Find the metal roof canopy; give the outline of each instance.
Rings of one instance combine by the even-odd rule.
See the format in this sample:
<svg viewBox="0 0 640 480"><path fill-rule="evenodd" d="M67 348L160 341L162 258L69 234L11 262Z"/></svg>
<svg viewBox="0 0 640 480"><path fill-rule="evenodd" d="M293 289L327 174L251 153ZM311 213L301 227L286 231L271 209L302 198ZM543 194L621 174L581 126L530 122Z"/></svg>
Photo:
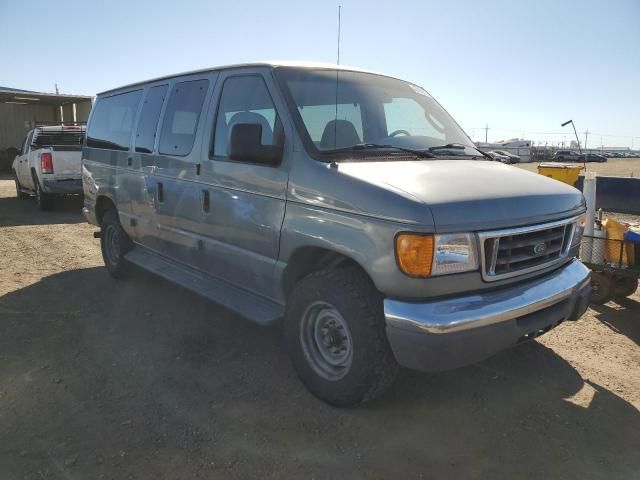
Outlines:
<svg viewBox="0 0 640 480"><path fill-rule="evenodd" d="M80 103L93 100L91 96L79 95L73 95L49 93L36 92L0 87L0 103L6 103L22 105L48 105L57 106L76 103Z"/></svg>

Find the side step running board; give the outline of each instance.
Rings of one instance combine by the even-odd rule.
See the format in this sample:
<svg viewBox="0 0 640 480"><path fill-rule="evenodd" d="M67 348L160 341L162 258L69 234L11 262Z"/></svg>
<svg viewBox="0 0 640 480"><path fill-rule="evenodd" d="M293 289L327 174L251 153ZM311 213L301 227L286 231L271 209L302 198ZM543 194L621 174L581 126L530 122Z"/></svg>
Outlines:
<svg viewBox="0 0 640 480"><path fill-rule="evenodd" d="M127 260L136 265L196 293L237 313L258 324L265 326L272 324L284 316L283 306L235 286L214 278L201 272L174 262L139 246L138 246L124 256Z"/></svg>

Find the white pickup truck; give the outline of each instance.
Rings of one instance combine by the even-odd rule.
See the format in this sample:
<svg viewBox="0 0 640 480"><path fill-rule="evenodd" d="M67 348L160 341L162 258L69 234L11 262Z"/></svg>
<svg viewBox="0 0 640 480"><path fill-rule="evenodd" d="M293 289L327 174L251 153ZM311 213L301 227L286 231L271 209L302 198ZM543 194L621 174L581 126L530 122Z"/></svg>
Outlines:
<svg viewBox="0 0 640 480"><path fill-rule="evenodd" d="M82 194L82 179L81 158L86 126L73 124L69 125L39 126L29 131L23 142L21 150L14 160L12 167L15 176L16 190L18 199L26 199L35 196L39 210L50 210L53 204L53 197L57 195Z"/></svg>

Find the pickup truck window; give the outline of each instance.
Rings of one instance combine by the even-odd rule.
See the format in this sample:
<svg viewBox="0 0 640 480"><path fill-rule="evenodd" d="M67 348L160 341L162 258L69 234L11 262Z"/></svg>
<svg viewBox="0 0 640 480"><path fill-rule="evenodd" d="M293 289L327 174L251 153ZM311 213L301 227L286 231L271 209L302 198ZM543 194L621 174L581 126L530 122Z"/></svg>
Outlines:
<svg viewBox="0 0 640 480"><path fill-rule="evenodd" d="M309 150L320 154L364 143L423 150L450 144L457 145L456 155L477 155L477 151L468 137L443 108L422 88L404 81L380 75L346 70L316 69L299 69L282 67L275 70L277 79L282 89L297 126ZM440 149L436 154L451 155L451 151ZM325 112L325 116L313 115L309 112ZM363 149L353 155L368 155Z"/></svg>
<svg viewBox="0 0 640 480"><path fill-rule="evenodd" d="M81 148L84 138L85 133L81 129L66 131L63 126L61 129L56 131L50 130L38 130L32 143L38 147L57 146L76 147Z"/></svg>
<svg viewBox="0 0 640 480"><path fill-rule="evenodd" d="M262 145L276 145L277 131L280 125L276 110L263 79L259 76L251 76L241 76L229 77L224 83L222 93L220 98L215 129L213 155L219 157L228 157L227 143L231 127L236 123L259 123L262 127Z"/></svg>
<svg viewBox="0 0 640 480"><path fill-rule="evenodd" d="M209 84L207 79L176 83L172 90L163 119L158 153L179 156L186 156L192 151L200 115Z"/></svg>
<svg viewBox="0 0 640 480"><path fill-rule="evenodd" d="M142 93L142 89L121 94L100 98L94 108L87 134L87 147L102 148L127 151L130 146L131 136L134 120Z"/></svg>
<svg viewBox="0 0 640 480"><path fill-rule="evenodd" d="M135 151L143 153L152 153L155 142L157 128L160 115L168 87L168 85L160 85L154 87L149 90L143 104L142 109L141 116L138 124L135 142Z"/></svg>

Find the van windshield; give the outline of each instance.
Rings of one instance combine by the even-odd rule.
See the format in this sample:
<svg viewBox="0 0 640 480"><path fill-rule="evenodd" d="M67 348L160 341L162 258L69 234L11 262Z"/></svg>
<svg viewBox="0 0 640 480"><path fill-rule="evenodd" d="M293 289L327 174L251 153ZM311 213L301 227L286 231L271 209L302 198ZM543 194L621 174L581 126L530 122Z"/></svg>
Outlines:
<svg viewBox="0 0 640 480"><path fill-rule="evenodd" d="M446 111L422 88L404 81L368 73L348 71L338 71L338 81L336 81L336 71L328 69L309 70L283 67L276 69L276 76L289 101L294 116L308 145L319 153L338 151L358 145L369 144L429 151L437 155L478 155L478 151L467 136Z"/></svg>

